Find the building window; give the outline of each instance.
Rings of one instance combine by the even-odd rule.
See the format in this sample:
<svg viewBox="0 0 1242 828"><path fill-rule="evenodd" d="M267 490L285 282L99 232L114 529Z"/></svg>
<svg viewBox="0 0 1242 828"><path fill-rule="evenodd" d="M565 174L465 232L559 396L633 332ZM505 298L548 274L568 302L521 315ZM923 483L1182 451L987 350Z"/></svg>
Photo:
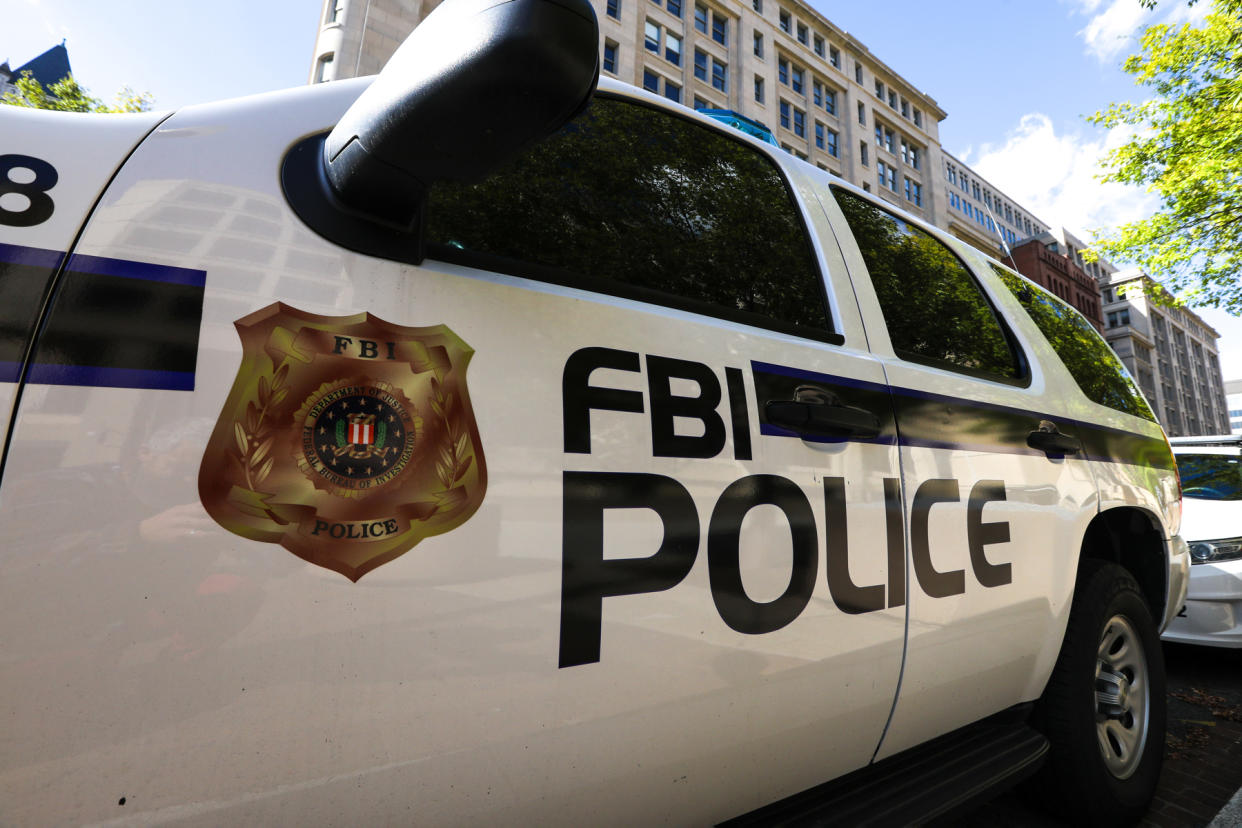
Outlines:
<svg viewBox="0 0 1242 828"><path fill-rule="evenodd" d="M856 82L860 84L863 83L863 68L860 62L856 61L855 64L855 76Z"/></svg>
<svg viewBox="0 0 1242 828"><path fill-rule="evenodd" d="M891 109L897 110L898 106L897 101L897 93L890 89L888 92L888 103Z"/></svg>
<svg viewBox="0 0 1242 828"><path fill-rule="evenodd" d="M696 4L695 8L694 27L697 30L705 34L708 32L709 12L707 8L701 5Z"/></svg>
<svg viewBox="0 0 1242 828"><path fill-rule="evenodd" d="M838 133L831 129L826 129L826 144L825 149L828 154L834 157L838 157L839 152L838 147Z"/></svg>
<svg viewBox="0 0 1242 828"><path fill-rule="evenodd" d="M709 77L708 72L709 65L708 62L708 56L703 51L696 49L694 59L694 76L698 79L707 82Z"/></svg>
<svg viewBox="0 0 1242 828"><path fill-rule="evenodd" d="M825 126L820 122L816 121L814 125L814 138L816 147L824 150L826 141L825 136Z"/></svg>
<svg viewBox="0 0 1242 828"><path fill-rule="evenodd" d="M697 110L712 108L710 104L699 96L694 96L694 109Z"/></svg>
<svg viewBox="0 0 1242 828"><path fill-rule="evenodd" d="M660 48L660 27L648 20L645 24L645 33L644 46L649 51L659 54Z"/></svg>
<svg viewBox="0 0 1242 828"><path fill-rule="evenodd" d="M682 91L680 85L674 83L665 79L664 86L664 96L675 103L681 103Z"/></svg>
<svg viewBox="0 0 1242 828"><path fill-rule="evenodd" d="M830 88L826 88L825 93L823 107L828 114L836 115L837 94L836 91Z"/></svg>
<svg viewBox="0 0 1242 828"><path fill-rule="evenodd" d="M920 110L914 107L913 112L913 119L915 126L920 127L922 126L922 115Z"/></svg>
<svg viewBox="0 0 1242 828"><path fill-rule="evenodd" d="M806 45L808 41L808 29L806 25L800 22L796 26L796 37L799 43Z"/></svg>
<svg viewBox="0 0 1242 828"><path fill-rule="evenodd" d="M790 88L796 93L803 93L804 87L804 70L798 67L793 67L791 71L791 79Z"/></svg>
<svg viewBox="0 0 1242 828"><path fill-rule="evenodd" d="M878 179L880 186L889 189L895 193L897 191L896 174L895 168L881 160L877 160L877 165Z"/></svg>
<svg viewBox="0 0 1242 828"><path fill-rule="evenodd" d="M912 145L903 137L900 142L901 150L901 156L904 163L916 170L920 168L920 152L919 148Z"/></svg>
<svg viewBox="0 0 1242 828"><path fill-rule="evenodd" d="M334 53L327 53L319 58L316 64L315 73L315 83L321 83L330 81L334 79L333 67L334 61Z"/></svg>
<svg viewBox="0 0 1242 828"><path fill-rule="evenodd" d="M840 51L835 47L830 46L828 50L828 59L830 64L835 68L840 69Z"/></svg>
<svg viewBox="0 0 1242 828"><path fill-rule="evenodd" d="M885 88L883 82L877 78L874 83L875 95L882 100L884 99Z"/></svg>
<svg viewBox="0 0 1242 828"><path fill-rule="evenodd" d="M860 163L864 166L868 166L868 147L866 141L860 141Z"/></svg>
<svg viewBox="0 0 1242 828"><path fill-rule="evenodd" d="M754 78L754 100L759 103L764 103L764 79L757 75Z"/></svg>
<svg viewBox="0 0 1242 828"><path fill-rule="evenodd" d="M345 0L333 0L329 5L326 23L330 24L340 22L343 17L344 8L345 4Z"/></svg>
<svg viewBox="0 0 1242 828"><path fill-rule="evenodd" d="M907 200L918 206L922 207L922 189L921 184L905 177L905 195Z"/></svg>
<svg viewBox="0 0 1242 828"><path fill-rule="evenodd" d="M671 63L676 66L680 66L681 62L682 46L680 37L669 32L665 32L665 58Z"/></svg>
<svg viewBox="0 0 1242 828"><path fill-rule="evenodd" d="M799 137L805 138L806 134L805 113L801 110L795 107L793 110L793 133Z"/></svg>
<svg viewBox="0 0 1242 828"><path fill-rule="evenodd" d="M657 93L659 92L659 76L650 70L644 69L643 74L643 87L645 90Z"/></svg>
<svg viewBox="0 0 1242 828"><path fill-rule="evenodd" d="M682 0L667 0L666 7L669 13L678 18L681 18L682 14Z"/></svg>
<svg viewBox="0 0 1242 828"><path fill-rule="evenodd" d="M865 126L866 124L866 114L865 105L860 101L857 105L858 120L859 124Z"/></svg>
<svg viewBox="0 0 1242 828"><path fill-rule="evenodd" d="M789 65L787 60L781 57L778 61L778 82L787 86L789 82Z"/></svg>
<svg viewBox="0 0 1242 828"><path fill-rule="evenodd" d="M902 98L901 101L901 113L902 117L909 118L910 116L909 112L910 108L909 103L906 99Z"/></svg>
<svg viewBox="0 0 1242 828"><path fill-rule="evenodd" d="M617 44L610 41L604 41L603 58L602 68L606 71L615 75L617 72Z"/></svg>
<svg viewBox="0 0 1242 828"><path fill-rule="evenodd" d="M606 5L606 15L615 19L619 19L620 15L620 4L621 0L607 0Z"/></svg>
<svg viewBox="0 0 1242 828"><path fill-rule="evenodd" d="M877 123L875 127L875 140L877 145L882 146L891 153L895 153L894 144L894 131Z"/></svg>
<svg viewBox="0 0 1242 828"><path fill-rule="evenodd" d="M978 182L974 182L972 186L973 192L973 196L976 201L981 201L981 191Z"/></svg>
<svg viewBox="0 0 1242 828"><path fill-rule="evenodd" d="M822 36L817 34L813 38L813 48L816 55L823 57L825 53L825 42Z"/></svg>
<svg viewBox="0 0 1242 828"><path fill-rule="evenodd" d="M754 11L758 14L762 15L763 11L763 0L752 0L752 7Z"/></svg>
<svg viewBox="0 0 1242 828"><path fill-rule="evenodd" d="M1119 310L1109 312L1106 316L1108 328L1113 328L1130 325L1130 317L1128 309L1124 308Z"/></svg>
<svg viewBox="0 0 1242 828"><path fill-rule="evenodd" d="M713 58L711 62L712 64L712 74L711 83L713 87L723 92L727 92L727 65L724 63Z"/></svg>
<svg viewBox="0 0 1242 828"><path fill-rule="evenodd" d="M783 99L779 103L779 123L782 128L791 129L791 105Z"/></svg>
<svg viewBox="0 0 1242 828"><path fill-rule="evenodd" d="M762 59L764 55L763 35L759 31L754 31L753 36L753 54Z"/></svg>
<svg viewBox="0 0 1242 828"><path fill-rule="evenodd" d="M721 44L727 46L727 19L717 14L713 13L712 18L712 39Z"/></svg>
<svg viewBox="0 0 1242 828"><path fill-rule="evenodd" d="M791 33L791 27L792 25L790 13L782 8L779 14L779 26L782 31L788 34Z"/></svg>

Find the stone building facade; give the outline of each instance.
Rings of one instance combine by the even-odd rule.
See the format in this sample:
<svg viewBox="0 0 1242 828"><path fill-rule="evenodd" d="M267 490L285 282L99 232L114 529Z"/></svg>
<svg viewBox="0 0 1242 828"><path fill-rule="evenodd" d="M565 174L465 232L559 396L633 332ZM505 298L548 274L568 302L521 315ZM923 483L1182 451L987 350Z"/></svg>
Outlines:
<svg viewBox="0 0 1242 828"><path fill-rule="evenodd" d="M931 96L915 87L854 37L801 0L592 0L600 23L602 73L693 108L731 109L766 125L784 149L867 190L898 207L914 213L1002 260L1007 244L1047 227L940 147L939 124L947 115ZM415 26L440 0L324 0L310 83L376 73ZM989 227L988 211L996 215Z"/></svg>
<svg viewBox="0 0 1242 828"><path fill-rule="evenodd" d="M1105 337L1137 381L1169 436L1221 434L1230 432L1225 390L1216 343L1220 335L1189 308L1173 306L1163 288L1140 270L1130 269L1105 274L1100 281L1105 323Z"/></svg>

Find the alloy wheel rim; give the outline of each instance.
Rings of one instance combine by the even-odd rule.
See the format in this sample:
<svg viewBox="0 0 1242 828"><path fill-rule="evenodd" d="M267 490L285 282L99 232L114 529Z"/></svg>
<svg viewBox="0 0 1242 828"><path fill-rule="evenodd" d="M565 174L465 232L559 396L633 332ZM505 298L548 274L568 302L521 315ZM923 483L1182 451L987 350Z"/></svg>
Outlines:
<svg viewBox="0 0 1242 828"><path fill-rule="evenodd" d="M1105 765L1113 776L1119 779L1129 778L1137 768L1147 740L1150 708L1147 659L1142 643L1132 622L1126 616L1117 614L1106 623L1098 645L1095 676L1095 715L1098 743Z"/></svg>

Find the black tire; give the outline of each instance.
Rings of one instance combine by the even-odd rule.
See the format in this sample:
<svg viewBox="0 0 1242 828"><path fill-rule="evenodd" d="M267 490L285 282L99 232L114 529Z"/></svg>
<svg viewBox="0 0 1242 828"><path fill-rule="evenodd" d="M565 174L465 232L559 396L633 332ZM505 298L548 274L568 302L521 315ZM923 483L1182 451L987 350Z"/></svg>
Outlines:
<svg viewBox="0 0 1242 828"><path fill-rule="evenodd" d="M1119 565L1097 560L1082 561L1065 636L1055 668L1037 708L1034 722L1051 742L1050 758L1033 782L1040 800L1072 823L1096 826L1131 825L1144 815L1155 792L1163 759L1166 722L1166 688L1163 656L1152 615L1133 576Z"/></svg>

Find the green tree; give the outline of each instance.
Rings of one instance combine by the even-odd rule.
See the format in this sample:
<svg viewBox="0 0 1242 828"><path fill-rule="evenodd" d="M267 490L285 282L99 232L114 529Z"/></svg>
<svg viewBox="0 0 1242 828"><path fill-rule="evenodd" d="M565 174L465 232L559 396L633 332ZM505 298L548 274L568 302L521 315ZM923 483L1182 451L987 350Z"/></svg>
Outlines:
<svg viewBox="0 0 1242 828"><path fill-rule="evenodd" d="M154 100L149 93L134 93L129 87L125 87L117 94L114 104L109 105L92 96L70 74L46 88L27 71L15 82L16 90L0 96L0 103L23 107L57 111L111 113L131 113L149 111Z"/></svg>
<svg viewBox="0 0 1242 828"><path fill-rule="evenodd" d="M1141 103L1116 103L1088 118L1095 124L1110 128L1126 124L1137 128L1136 136L1104 157L1102 180L1143 185L1160 197L1160 209L1147 219L1125 224L1097 240L1094 252L1137 264L1192 304L1221 307L1233 314L1242 314L1242 149L1242 0L1212 0L1211 10L1200 26L1153 25L1144 32L1139 53L1128 58L1123 68L1154 95ZM1154 7L1156 0L1140 0L1145 7Z"/></svg>

